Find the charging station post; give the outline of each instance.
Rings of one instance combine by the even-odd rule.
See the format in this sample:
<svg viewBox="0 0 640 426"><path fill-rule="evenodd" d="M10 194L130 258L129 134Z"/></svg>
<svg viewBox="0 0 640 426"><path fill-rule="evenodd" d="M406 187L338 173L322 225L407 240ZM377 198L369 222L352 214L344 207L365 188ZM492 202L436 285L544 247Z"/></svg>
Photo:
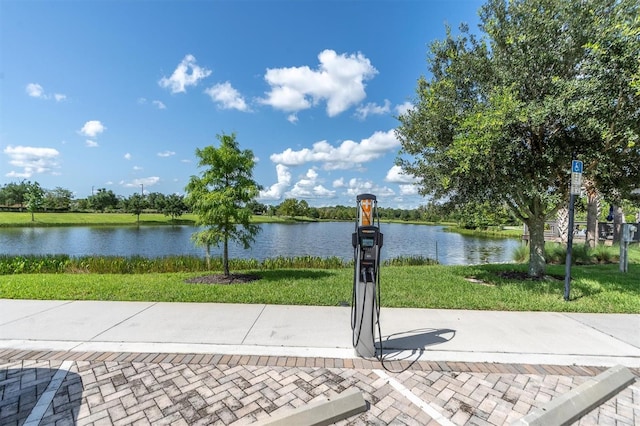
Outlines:
<svg viewBox="0 0 640 426"><path fill-rule="evenodd" d="M376 196L372 194L359 194L357 198L357 214L355 231L352 235L352 243L354 250L354 271L351 316L352 342L357 355L363 357L375 357L376 353L375 340L375 329L377 324L379 332L380 287L379 282L380 250L383 244L383 235L380 231Z"/></svg>

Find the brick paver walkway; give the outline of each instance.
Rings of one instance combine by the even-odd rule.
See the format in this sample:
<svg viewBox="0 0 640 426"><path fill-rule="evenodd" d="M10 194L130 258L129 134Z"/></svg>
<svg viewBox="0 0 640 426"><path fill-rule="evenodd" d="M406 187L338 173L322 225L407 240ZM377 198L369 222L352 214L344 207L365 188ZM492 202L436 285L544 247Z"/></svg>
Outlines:
<svg viewBox="0 0 640 426"><path fill-rule="evenodd" d="M569 366L434 362L373 362L357 359L237 356L213 354L170 354L24 351L0 350L0 425L23 425L28 418L58 369L66 362L68 373L43 412L41 424L70 425L141 425L145 424L200 425L233 425L250 424L353 387L360 389L370 406L366 412L338 423L342 425L429 425L444 424L501 425L511 423L535 408L581 384L588 378L601 372L603 368ZM578 425L640 425L640 386L637 381L578 421ZM640 378L640 370L632 371Z"/></svg>

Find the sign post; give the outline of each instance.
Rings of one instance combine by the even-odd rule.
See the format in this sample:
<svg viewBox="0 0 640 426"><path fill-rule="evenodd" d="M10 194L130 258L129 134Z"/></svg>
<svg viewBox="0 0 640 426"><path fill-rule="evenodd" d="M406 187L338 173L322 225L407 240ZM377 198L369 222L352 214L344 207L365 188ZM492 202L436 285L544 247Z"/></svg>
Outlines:
<svg viewBox="0 0 640 426"><path fill-rule="evenodd" d="M571 182L569 204L569 220L567 240L567 251L565 263L565 279L564 300L569 302L570 298L571 265L572 259L572 251L574 227L574 212L575 196L581 193L582 182L583 162L576 159L572 160L571 173Z"/></svg>

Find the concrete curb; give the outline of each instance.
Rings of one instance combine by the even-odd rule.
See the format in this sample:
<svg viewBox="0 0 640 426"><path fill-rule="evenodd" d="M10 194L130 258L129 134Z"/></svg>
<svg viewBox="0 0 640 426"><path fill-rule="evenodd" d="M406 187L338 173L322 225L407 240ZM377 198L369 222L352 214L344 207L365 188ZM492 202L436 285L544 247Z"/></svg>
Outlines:
<svg viewBox="0 0 640 426"><path fill-rule="evenodd" d="M313 402L290 411L282 415L256 423L261 426L312 426L329 425L346 418L367 410L367 406L361 392L355 388L351 388L332 398L322 401Z"/></svg>
<svg viewBox="0 0 640 426"><path fill-rule="evenodd" d="M588 380L576 388L548 402L545 406L538 408L512 424L513 426L552 425L565 425L573 422L633 382L637 379L628 368L618 365L609 369L595 377Z"/></svg>

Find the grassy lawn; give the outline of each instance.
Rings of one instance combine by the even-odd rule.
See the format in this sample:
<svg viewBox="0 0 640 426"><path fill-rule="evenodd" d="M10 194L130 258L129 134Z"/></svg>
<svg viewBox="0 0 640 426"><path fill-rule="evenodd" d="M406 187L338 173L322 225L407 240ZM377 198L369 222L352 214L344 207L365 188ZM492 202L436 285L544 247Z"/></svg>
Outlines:
<svg viewBox="0 0 640 426"><path fill-rule="evenodd" d="M625 313L640 313L640 264L633 263L626 274L619 272L617 264L572 267L571 302L563 301L564 269L562 265L548 267L548 273L559 277L540 281L522 281L500 277L500 272L517 270L526 271L526 265L434 266L394 266L381 269L382 306L391 307L529 311ZM263 279L246 284L225 285L187 284L185 279L206 273L94 274L26 274L5 275L0 277L0 298L35 299L156 301L244 303L255 303L332 306L350 303L353 273L350 268L336 269L289 269L246 271L259 274Z"/></svg>
<svg viewBox="0 0 640 426"><path fill-rule="evenodd" d="M83 213L79 212L59 213L35 213L33 222L31 219L31 214L27 212L0 212L0 227L34 226L138 226L137 217L129 213ZM140 225L170 225L174 224L193 225L197 217L192 214L185 214L179 218L173 223L169 217L159 213L144 213L140 215ZM255 215L251 220L256 223L279 222L292 222L293 219L271 216L259 216Z"/></svg>

